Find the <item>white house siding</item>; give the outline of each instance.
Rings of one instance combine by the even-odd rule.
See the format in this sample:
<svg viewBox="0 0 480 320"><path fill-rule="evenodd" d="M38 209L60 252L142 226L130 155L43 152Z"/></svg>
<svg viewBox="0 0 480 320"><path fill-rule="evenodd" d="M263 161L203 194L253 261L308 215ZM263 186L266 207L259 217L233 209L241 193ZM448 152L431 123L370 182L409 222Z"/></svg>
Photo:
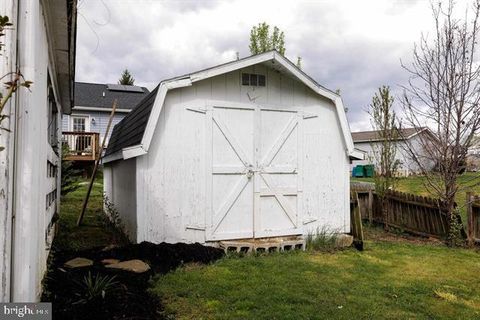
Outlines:
<svg viewBox="0 0 480 320"><path fill-rule="evenodd" d="M51 33L47 33L45 15L42 1L0 1L0 12L9 16L14 25L7 33L5 50L2 50L1 69L2 75L7 71L13 71L17 66L26 80L34 82L29 91L21 86L15 94L6 110L12 119L16 119L16 123L4 123L12 132L0 134L0 144L8 148L0 153L0 160L3 178L0 179L0 224L2 228L0 240L1 259L0 300L7 301L33 302L39 300L41 292L41 281L46 270L46 262L50 249L54 229L52 218L59 208L60 190L59 157L49 143L49 114L47 76L50 74L58 111L57 122L60 126L62 110L54 65L50 58L54 55L49 50ZM19 51L15 52L14 47L18 40ZM58 130L57 137L62 136Z"/></svg>
<svg viewBox="0 0 480 320"><path fill-rule="evenodd" d="M9 301L10 283L11 243L12 225L12 218L13 168L14 160L8 155L13 155L13 135L6 132L1 132L0 137L0 145L6 149L0 152L0 276L0 301L3 302ZM1 41L5 43L0 53L0 75L7 74L16 70L16 37L17 33L12 30L7 30ZM16 22L17 12L17 7L16 2L9 0L0 1L0 11L2 15L6 15L14 22ZM12 98L6 105L4 110L5 114L12 115L15 110ZM2 121L2 126L14 132L14 121L9 120L13 118L8 118Z"/></svg>
<svg viewBox="0 0 480 320"><path fill-rule="evenodd" d="M247 95L251 88L240 85L241 72L267 74L267 87L255 87L257 95L256 104L304 111L318 116L303 121L304 141L303 192L299 192L299 197L303 197L303 205L301 226L305 234L319 227L325 226L340 232L349 232L349 191L348 160L340 126L333 103L316 95L301 83L261 65L255 66L198 82L189 87L169 91L162 111L148 153L137 158L137 196L138 228L137 241L168 242L205 242L206 212L208 212L206 197L206 160L207 162L205 114L186 110L186 107L194 108L199 107L210 100L218 100L230 102L251 103Z"/></svg>
<svg viewBox="0 0 480 320"><path fill-rule="evenodd" d="M420 169L418 165L411 157L408 151L408 147L409 147L416 151L418 155L423 154L421 141L421 137L417 135L409 139L409 144L404 141L397 141L397 149L395 159L399 161L400 163L398 170L399 175L408 175L420 173ZM354 142L355 148L367 152L366 159L364 160L353 161L351 167L352 168L357 165L372 164L377 165L377 163L374 152L380 148L382 142ZM428 164L428 167L434 167L434 162Z"/></svg>
<svg viewBox="0 0 480 320"><path fill-rule="evenodd" d="M73 109L72 114L70 115L64 115L62 122L62 131L72 131L71 121L71 117L76 115L81 116L87 116L90 128L89 132L98 132L100 135L100 143L102 142L106 132L110 115L110 111L105 112L77 110ZM121 121L128 113L116 113L112 121L112 127ZM95 119L94 123L91 119ZM109 136L107 139L107 146ZM111 135L111 130L109 135Z"/></svg>
<svg viewBox="0 0 480 320"><path fill-rule="evenodd" d="M104 168L104 192L110 203L114 205L119 215L122 225L128 236L132 241L136 241L137 237L136 190L136 159L135 158L127 160L115 162ZM107 211L107 213L112 213Z"/></svg>

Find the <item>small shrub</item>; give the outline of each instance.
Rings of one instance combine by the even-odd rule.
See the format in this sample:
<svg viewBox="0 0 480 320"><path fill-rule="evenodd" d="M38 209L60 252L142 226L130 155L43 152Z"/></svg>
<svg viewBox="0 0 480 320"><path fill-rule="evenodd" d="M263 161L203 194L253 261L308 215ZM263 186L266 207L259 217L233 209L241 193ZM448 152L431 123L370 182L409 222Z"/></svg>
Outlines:
<svg viewBox="0 0 480 320"><path fill-rule="evenodd" d="M114 289L118 286L118 282L115 280L115 276L102 276L98 273L94 276L89 272L83 279L82 281L77 283L78 285L78 291L76 294L80 299L73 304L85 304L99 301L104 299L109 292Z"/></svg>
<svg viewBox="0 0 480 320"><path fill-rule="evenodd" d="M337 234L334 230L330 230L328 227L324 227L320 228L316 227L318 228L314 231L308 233L306 239L306 249L312 251L331 251L335 249L337 240Z"/></svg>
<svg viewBox="0 0 480 320"><path fill-rule="evenodd" d="M453 247L457 247L465 245L465 240L462 234L463 225L462 224L459 220L459 214L458 209L455 209L455 213L450 216L450 228L446 241L447 245Z"/></svg>
<svg viewBox="0 0 480 320"><path fill-rule="evenodd" d="M112 201L110 201L108 197L104 192L103 196L104 208L104 223L106 227L110 227L114 229L121 237L123 243L129 243L130 241L127 234L126 228L121 219L118 211L115 207Z"/></svg>
<svg viewBox="0 0 480 320"><path fill-rule="evenodd" d="M64 196L71 192L75 191L80 187L81 175L81 171L75 168L72 161L68 161L63 158L61 164L61 195ZM63 143L62 146L62 156L68 155L69 149L68 144Z"/></svg>

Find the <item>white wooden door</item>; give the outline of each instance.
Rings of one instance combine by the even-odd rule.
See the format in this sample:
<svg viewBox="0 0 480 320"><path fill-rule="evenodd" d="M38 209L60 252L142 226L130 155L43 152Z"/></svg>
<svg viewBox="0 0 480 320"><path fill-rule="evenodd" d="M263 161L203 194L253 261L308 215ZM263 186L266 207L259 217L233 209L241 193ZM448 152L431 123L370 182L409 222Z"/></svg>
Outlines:
<svg viewBox="0 0 480 320"><path fill-rule="evenodd" d="M247 108L212 107L206 112L207 120L207 184L206 188L207 202L207 240L217 240L249 238L253 238L253 215L254 211L252 170L254 161L254 108Z"/></svg>
<svg viewBox="0 0 480 320"><path fill-rule="evenodd" d="M302 223L301 216L302 208L301 197L302 193L301 186L302 177L301 176L302 144L303 135L301 131L303 118L300 114L294 111L261 108L257 113L259 117L257 121L258 130L257 147L257 172L255 178L255 210L254 217L255 223L254 230L256 238L302 234Z"/></svg>
<svg viewBox="0 0 480 320"><path fill-rule="evenodd" d="M301 185L299 175L301 171L301 119L296 111L261 108L257 106L246 107L217 107L207 108L207 183L206 187L207 203L207 241L233 239L268 237L301 234Z"/></svg>

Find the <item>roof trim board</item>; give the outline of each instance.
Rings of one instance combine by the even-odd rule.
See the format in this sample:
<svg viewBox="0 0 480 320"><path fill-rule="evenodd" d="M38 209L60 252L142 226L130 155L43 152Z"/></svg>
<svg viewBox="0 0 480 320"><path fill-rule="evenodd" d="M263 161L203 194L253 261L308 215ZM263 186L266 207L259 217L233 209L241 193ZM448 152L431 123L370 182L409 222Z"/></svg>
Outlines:
<svg viewBox="0 0 480 320"><path fill-rule="evenodd" d="M111 162L118 160L124 159L123 156L122 151L119 151L114 153L103 157L102 159L102 163L106 163Z"/></svg>
<svg viewBox="0 0 480 320"><path fill-rule="evenodd" d="M123 148L121 153L124 160L140 156L146 154L147 154L147 152L143 147L142 145L136 145L132 146Z"/></svg>
<svg viewBox="0 0 480 320"><path fill-rule="evenodd" d="M416 136L425 131L430 134L430 135L436 139L436 136L431 131L428 127L423 127L418 130L407 136L404 136L400 134L396 140L399 141L409 140L410 139ZM354 143L358 143L375 142L382 141L382 140L379 136L378 138L370 139L366 139L358 140L354 141Z"/></svg>
<svg viewBox="0 0 480 320"><path fill-rule="evenodd" d="M149 147L164 104L167 92L171 89L180 88L190 86L195 82L230 72L264 62L271 61L278 63L290 73L311 89L316 93L330 100L334 103L344 139L347 155L357 155L354 149L354 145L341 97L337 94L323 87L317 83L287 59L275 50L224 64L187 75L167 80L161 82L140 144L132 147L127 147L122 149L123 153L125 159L143 155L148 153ZM104 159L105 163L115 160Z"/></svg>
<svg viewBox="0 0 480 320"><path fill-rule="evenodd" d="M113 110L110 108L92 107L86 106L73 106L75 107L71 110L74 111L97 111L106 112L110 112ZM128 113L132 111L132 109L123 109L119 108L121 109L116 109L115 112L124 113Z"/></svg>

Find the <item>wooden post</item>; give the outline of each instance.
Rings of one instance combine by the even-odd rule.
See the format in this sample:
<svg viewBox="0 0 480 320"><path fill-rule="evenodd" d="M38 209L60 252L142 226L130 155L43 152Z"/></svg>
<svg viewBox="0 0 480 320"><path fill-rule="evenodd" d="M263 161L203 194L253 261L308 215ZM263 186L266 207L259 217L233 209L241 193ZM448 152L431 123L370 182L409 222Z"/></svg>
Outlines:
<svg viewBox="0 0 480 320"><path fill-rule="evenodd" d="M472 203L472 192L467 192L466 195L467 216L467 238L469 245L472 245L474 237L474 227Z"/></svg>
<svg viewBox="0 0 480 320"><path fill-rule="evenodd" d="M101 147L98 151L94 167L88 188L86 196L84 200L81 213L77 221L77 226L80 226L82 222L85 213L89 198L93 185L98 167L103 150L105 145L106 139L109 133L114 114L115 114L116 109L117 105L117 100L115 99L112 106L112 109L107 127L105 135L103 139Z"/></svg>
<svg viewBox="0 0 480 320"><path fill-rule="evenodd" d="M353 214L355 230L354 241L354 246L355 246L357 250L363 251L363 239L364 241L363 233L362 220L359 206L358 205L354 207ZM358 194L357 196L357 205L358 203Z"/></svg>
<svg viewBox="0 0 480 320"><path fill-rule="evenodd" d="M368 215L369 223L372 224L373 222L373 191L371 190L369 190L368 201Z"/></svg>

